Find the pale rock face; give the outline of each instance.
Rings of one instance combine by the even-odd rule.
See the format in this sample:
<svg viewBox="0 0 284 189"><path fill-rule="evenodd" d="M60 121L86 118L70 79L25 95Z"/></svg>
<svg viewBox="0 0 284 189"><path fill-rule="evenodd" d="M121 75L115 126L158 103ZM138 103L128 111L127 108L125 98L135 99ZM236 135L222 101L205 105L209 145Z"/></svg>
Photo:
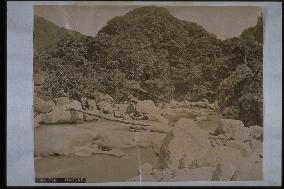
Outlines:
<svg viewBox="0 0 284 189"><path fill-rule="evenodd" d="M70 102L68 98L66 97L58 97L60 98L56 98L54 99L56 103L56 106L65 106L69 104Z"/></svg>
<svg viewBox="0 0 284 189"><path fill-rule="evenodd" d="M238 149L233 148L220 145L219 146L211 147L209 149L206 153L202 159L203 164L206 165L210 166L214 166L214 167L221 163L225 164L230 164L236 166L238 166L240 162L244 159L244 157Z"/></svg>
<svg viewBox="0 0 284 189"><path fill-rule="evenodd" d="M252 153L250 156L246 157L238 167L232 179L234 181L248 181L257 180L261 180L263 179L262 170L263 163L262 158L260 158L258 154Z"/></svg>
<svg viewBox="0 0 284 189"><path fill-rule="evenodd" d="M233 148L220 145L220 146L211 147L204 156L201 161L203 166L204 166L216 167L216 171L215 169L212 179L213 180L220 180L227 181L232 180L233 177L239 165L243 162L245 158L238 149Z"/></svg>
<svg viewBox="0 0 284 189"><path fill-rule="evenodd" d="M64 105L63 104L65 103L60 102L61 105L56 105L51 112L44 114L41 115L41 123L50 124L69 123L75 123L79 121L83 121L84 118L83 113L72 110L69 111L69 108L73 108L78 110L82 110L82 106L80 102L75 100L71 102L68 99L69 103Z"/></svg>
<svg viewBox="0 0 284 189"><path fill-rule="evenodd" d="M98 103L104 101L104 102L108 102L113 103L114 101L114 100L110 95L106 94L98 93L97 97L96 95L96 100Z"/></svg>
<svg viewBox="0 0 284 189"><path fill-rule="evenodd" d="M35 112L42 113L46 113L51 112L54 108L55 107L55 103L54 102L50 100L51 101L45 101L39 98L36 98L35 101L34 105L35 109Z"/></svg>
<svg viewBox="0 0 284 189"><path fill-rule="evenodd" d="M215 129L218 130L222 130L226 136L232 139L235 139L240 141L243 142L249 139L249 133L248 128L244 127L244 126L243 122L239 120L227 119L221 119L219 126Z"/></svg>
<svg viewBox="0 0 284 189"><path fill-rule="evenodd" d="M136 111L143 113L148 113L157 112L158 110L153 101L151 100L142 100L144 101L139 101L136 105Z"/></svg>
<svg viewBox="0 0 284 189"><path fill-rule="evenodd" d="M82 106L80 102L76 100L73 101L67 105L67 107L76 109L81 110L82 110Z"/></svg>
<svg viewBox="0 0 284 189"><path fill-rule="evenodd" d="M70 111L71 117L71 122L77 122L79 120L84 120L84 118L83 113L74 111ZM73 108L77 110L82 110L82 106L80 102L76 100L73 101L69 104L67 105L67 109L69 108Z"/></svg>
<svg viewBox="0 0 284 189"><path fill-rule="evenodd" d="M195 122L189 119L181 118L183 119L178 120L173 129L165 138L163 142L161 147L159 160L160 168L165 169L165 168L174 169L178 169L180 166L180 162L183 162L184 166L186 167L190 165L195 161L203 157L206 152L209 148L210 144L208 132L204 131L199 128Z"/></svg>
<svg viewBox="0 0 284 189"><path fill-rule="evenodd" d="M263 128L259 126L255 125L253 126L251 126L247 129L249 129L249 136L252 138L259 139L257 140L262 140L263 138Z"/></svg>
<svg viewBox="0 0 284 189"><path fill-rule="evenodd" d="M240 150L241 154L246 157L249 156L250 153L252 153L252 151L249 141L244 143L243 143L237 140L231 140L227 142L226 145L226 146L234 148Z"/></svg>
<svg viewBox="0 0 284 189"><path fill-rule="evenodd" d="M92 110L96 109L96 101L94 100L88 100L89 109Z"/></svg>
<svg viewBox="0 0 284 189"><path fill-rule="evenodd" d="M114 109L113 105L112 104L112 103L104 101L102 101L98 103L97 106L98 110L102 111L104 114L112 114Z"/></svg>
<svg viewBox="0 0 284 189"><path fill-rule="evenodd" d="M143 101L139 101L136 105L136 111L140 113L144 113L148 118L148 120L153 121L157 121L162 123L166 125L168 124L168 120L162 116L161 115L160 111L158 109L155 105L153 101L151 100L145 100Z"/></svg>
<svg viewBox="0 0 284 189"><path fill-rule="evenodd" d="M46 114L43 114L41 118L41 122L47 124L65 123L71 123L73 120L70 112L56 107L53 111Z"/></svg>

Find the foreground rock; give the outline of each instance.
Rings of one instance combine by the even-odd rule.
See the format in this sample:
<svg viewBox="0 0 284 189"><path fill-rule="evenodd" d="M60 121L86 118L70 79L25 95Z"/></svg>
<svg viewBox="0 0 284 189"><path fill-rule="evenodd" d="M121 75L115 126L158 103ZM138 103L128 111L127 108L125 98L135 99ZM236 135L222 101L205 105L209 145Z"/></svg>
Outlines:
<svg viewBox="0 0 284 189"><path fill-rule="evenodd" d="M239 150L233 148L222 146L218 146L214 147L211 147L206 153L201 161L199 161L200 167L204 166L215 167L216 169L214 173L214 177L212 179L214 180L227 181L231 180L237 168L240 164L240 163L244 161L244 157L242 155Z"/></svg>
<svg viewBox="0 0 284 189"><path fill-rule="evenodd" d="M51 112L44 114L40 114L40 119L39 123L50 124L54 124L71 123L82 122L84 118L82 113L74 111L69 111L69 108L82 109L81 103L75 100L75 101L70 102L70 100L68 104L65 104L65 98L62 98L64 99L57 101L60 102L59 105L56 105Z"/></svg>
<svg viewBox="0 0 284 189"><path fill-rule="evenodd" d="M207 132L199 128L195 122L189 119L182 118L176 122L175 126L171 132L166 136L163 142L160 150L159 165L162 170L167 168L172 169L177 169L185 167L191 167L195 162L197 160L204 156L204 155L210 146L209 136Z"/></svg>

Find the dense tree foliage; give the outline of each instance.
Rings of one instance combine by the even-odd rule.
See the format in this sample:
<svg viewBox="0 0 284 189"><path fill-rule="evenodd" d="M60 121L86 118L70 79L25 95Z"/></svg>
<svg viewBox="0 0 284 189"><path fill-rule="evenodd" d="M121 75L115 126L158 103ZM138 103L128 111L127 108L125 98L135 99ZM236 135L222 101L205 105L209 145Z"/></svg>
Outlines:
<svg viewBox="0 0 284 189"><path fill-rule="evenodd" d="M241 102L247 101L261 101L262 97L262 18L260 17L256 26L246 29L239 38L234 38L223 41L220 40L197 24L177 19L170 14L167 9L156 7L142 7L129 12L123 16L115 17L102 28L95 37L88 37L58 27L42 18L35 18L35 65L40 65L39 69L48 74L42 89L42 95L51 98L60 96L65 92L76 91L76 94L89 95L95 90L110 94L117 102L124 101L129 94L142 99L151 99L156 102L174 99L181 100L185 99L198 100L206 97L211 102L217 100L221 108L229 106L241 107ZM45 47L44 36L50 38Z"/></svg>

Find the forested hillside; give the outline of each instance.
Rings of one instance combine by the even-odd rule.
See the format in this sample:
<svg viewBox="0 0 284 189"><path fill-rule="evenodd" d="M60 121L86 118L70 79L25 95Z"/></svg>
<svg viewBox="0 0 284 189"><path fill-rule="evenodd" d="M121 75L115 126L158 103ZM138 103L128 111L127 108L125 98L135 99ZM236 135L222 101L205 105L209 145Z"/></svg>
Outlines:
<svg viewBox="0 0 284 189"><path fill-rule="evenodd" d="M131 94L140 99L150 99L156 102L168 102L173 99L178 100L199 100L205 98L212 102L216 101L222 111L225 107L232 107L240 110L240 117L247 124L262 124L262 50L263 46L262 31L263 25L261 16L256 26L246 29L239 38L234 38L221 41L198 24L177 19L170 14L167 9L158 7L144 7L135 9L123 16L115 17L102 28L95 37L84 36L78 33L61 28L50 22L37 16L35 18L34 36L35 62L35 71L45 72L46 77L39 95L43 98L53 98L62 96L64 92L69 92L72 97L84 96L91 97L96 90L110 95L118 102L124 101Z"/></svg>

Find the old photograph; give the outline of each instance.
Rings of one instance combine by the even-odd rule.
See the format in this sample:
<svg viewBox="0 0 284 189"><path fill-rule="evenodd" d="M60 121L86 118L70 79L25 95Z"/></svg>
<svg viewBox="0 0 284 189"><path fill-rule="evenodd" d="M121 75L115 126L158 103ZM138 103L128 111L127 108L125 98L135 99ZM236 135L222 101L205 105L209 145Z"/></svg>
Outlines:
<svg viewBox="0 0 284 189"><path fill-rule="evenodd" d="M123 6L100 5L92 6L34 5L33 45L34 115L34 154L35 178L57 178L86 179L86 183L127 182L167 182L190 181L256 181L263 180L263 19L263 8L254 6Z"/></svg>

